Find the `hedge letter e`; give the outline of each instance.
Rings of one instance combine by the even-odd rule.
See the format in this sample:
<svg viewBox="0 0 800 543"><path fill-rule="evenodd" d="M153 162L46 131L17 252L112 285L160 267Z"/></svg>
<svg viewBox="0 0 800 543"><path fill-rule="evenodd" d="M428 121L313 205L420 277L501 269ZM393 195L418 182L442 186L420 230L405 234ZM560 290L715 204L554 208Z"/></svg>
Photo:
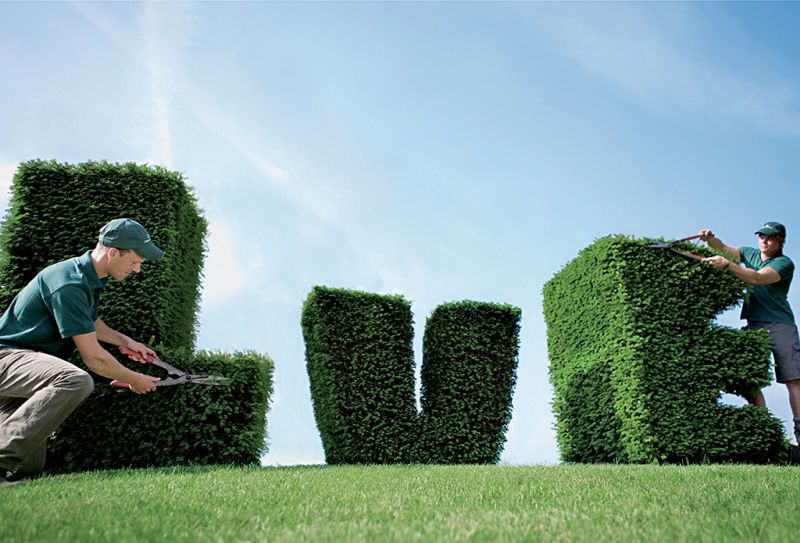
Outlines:
<svg viewBox="0 0 800 543"><path fill-rule="evenodd" d="M715 316L738 303L744 294L744 283L732 275L670 252L646 247L651 241L618 236L602 238L584 249L544 286L544 308L558 441L562 460L572 462L641 463L745 462L756 463L785 461L787 445L781 422L766 410L750 406L738 407L720 404L721 391L741 395L770 383L769 344L766 332L731 329L714 324ZM693 246L691 250L710 257L707 249Z"/></svg>

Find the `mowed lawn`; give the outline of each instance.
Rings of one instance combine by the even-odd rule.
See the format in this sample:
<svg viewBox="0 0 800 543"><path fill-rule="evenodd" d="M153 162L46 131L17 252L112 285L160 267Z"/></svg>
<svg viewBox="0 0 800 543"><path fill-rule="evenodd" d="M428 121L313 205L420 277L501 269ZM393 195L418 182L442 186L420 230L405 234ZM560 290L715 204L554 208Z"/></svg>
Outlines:
<svg viewBox="0 0 800 543"><path fill-rule="evenodd" d="M47 477L0 489L0 541L56 542L61 541L449 541L650 541L787 542L800 540L800 467L727 465L689 466L564 465L560 466L321 466L270 468L241 468L219 467L111 471Z"/></svg>

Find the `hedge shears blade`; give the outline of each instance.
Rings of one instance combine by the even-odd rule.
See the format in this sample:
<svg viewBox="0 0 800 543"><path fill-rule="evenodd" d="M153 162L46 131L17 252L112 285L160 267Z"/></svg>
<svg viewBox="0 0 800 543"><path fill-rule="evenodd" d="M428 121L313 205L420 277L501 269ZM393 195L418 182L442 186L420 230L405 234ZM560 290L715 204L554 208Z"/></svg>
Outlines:
<svg viewBox="0 0 800 543"><path fill-rule="evenodd" d="M149 356L145 360L167 371L168 377L154 383L158 387L185 384L199 384L217 386L230 384L232 380L226 377L203 374L193 375L177 368L155 357ZM140 353L132 350L124 346L118 348L123 355L141 357ZM124 388L128 388L129 384L119 380L114 380L109 384L114 387Z"/></svg>
<svg viewBox="0 0 800 543"><path fill-rule="evenodd" d="M651 248L666 249L686 258L697 260L703 260L705 257L689 252L679 250L674 246L679 243L703 237L705 235L699 234L679 239L668 243L664 242L655 242L645 247Z"/></svg>

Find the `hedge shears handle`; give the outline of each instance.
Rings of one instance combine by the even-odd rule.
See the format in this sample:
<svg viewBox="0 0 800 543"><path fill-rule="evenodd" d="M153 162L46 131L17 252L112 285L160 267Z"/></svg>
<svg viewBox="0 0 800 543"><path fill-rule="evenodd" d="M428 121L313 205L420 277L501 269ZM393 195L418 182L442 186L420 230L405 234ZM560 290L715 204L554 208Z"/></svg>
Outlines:
<svg viewBox="0 0 800 543"><path fill-rule="evenodd" d="M129 357L137 357L140 359L144 358L147 363L152 363L156 357L150 356L143 356L138 352L131 349L125 346L119 346L119 351L123 354ZM117 379L110 381L110 386L120 388L128 388L130 387L129 383Z"/></svg>
<svg viewBox="0 0 800 543"><path fill-rule="evenodd" d="M183 372L162 361L153 355L143 355L139 352L124 346L119 346L119 352L131 358L139 360L143 359L147 363L151 363L164 369L169 373L169 376L175 378L185 376L185 372ZM113 387L122 388L129 388L129 383L118 380L114 380L109 384Z"/></svg>
<svg viewBox="0 0 800 543"><path fill-rule="evenodd" d="M676 244L680 242L687 241L704 237L706 237L706 235L702 234L698 234L690 236L683 238L682 238L671 243L670 245L672 245ZM709 237L713 236L713 233L709 233L708 236Z"/></svg>
<svg viewBox="0 0 800 543"><path fill-rule="evenodd" d="M153 363L157 358L152 355L146 355L144 356L140 353L129 348L125 346L119 346L119 352L129 357L142 359L143 357L147 363Z"/></svg>

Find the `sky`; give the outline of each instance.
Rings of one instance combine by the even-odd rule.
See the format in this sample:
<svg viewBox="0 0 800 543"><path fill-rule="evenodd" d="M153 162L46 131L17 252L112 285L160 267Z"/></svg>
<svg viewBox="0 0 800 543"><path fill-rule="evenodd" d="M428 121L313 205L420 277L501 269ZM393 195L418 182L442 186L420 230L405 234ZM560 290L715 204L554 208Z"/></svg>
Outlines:
<svg viewBox="0 0 800 543"><path fill-rule="evenodd" d="M542 300L542 285L595 239L612 234L675 239L709 227L729 246L755 245L754 231L768 219L787 225L786 254L800 259L800 221L796 220L800 185L800 3L311 3L164 3L0 2L0 206L6 209L10 183L18 163L36 158L73 163L95 160L157 164L183 173L210 224L196 347L211 350L256 350L275 359L275 392L268 416L268 466L323 463L324 454L312 411L300 323L302 303L315 284L405 295L414 310L416 363L419 368L425 319L438 304L464 299L514 304L523 310L518 377L502 464L558 464ZM769 409L788 426L791 418L785 386L774 384L765 393ZM742 327L736 308L719 317L723 325ZM794 286L789 301L800 309L799 286ZM741 406L741 399L723 394L721 401Z"/></svg>

